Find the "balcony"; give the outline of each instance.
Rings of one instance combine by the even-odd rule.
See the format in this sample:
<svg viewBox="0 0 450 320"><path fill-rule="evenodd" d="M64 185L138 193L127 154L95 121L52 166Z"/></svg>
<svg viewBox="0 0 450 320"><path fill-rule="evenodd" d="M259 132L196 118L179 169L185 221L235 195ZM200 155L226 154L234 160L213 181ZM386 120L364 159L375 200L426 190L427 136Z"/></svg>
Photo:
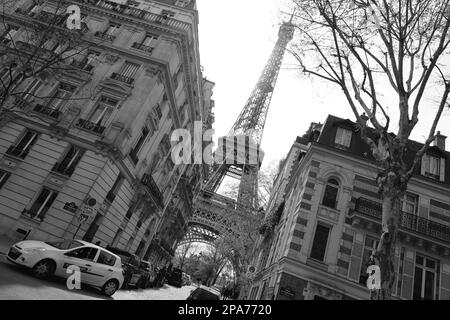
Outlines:
<svg viewBox="0 0 450 320"><path fill-rule="evenodd" d="M113 42L115 40L116 36L104 33L100 31L96 31L98 32L95 32L95 36L101 39L106 41Z"/></svg>
<svg viewBox="0 0 450 320"><path fill-rule="evenodd" d="M56 110L49 107L38 104L33 109L33 111L45 115L54 119L58 119L60 117L61 113L59 110Z"/></svg>
<svg viewBox="0 0 450 320"><path fill-rule="evenodd" d="M161 208L163 208L164 207L163 196L160 191L159 188L153 178L150 174L145 174L142 178L141 182L147 189L149 193L153 195L157 205Z"/></svg>
<svg viewBox="0 0 450 320"><path fill-rule="evenodd" d="M450 244L450 227L427 219L416 215L405 212L401 212L399 224L400 229L408 233L424 236ZM350 216L361 215L361 219L367 217L377 223L381 223L382 213L382 204L362 197L356 200L355 208L354 211L350 212Z"/></svg>
<svg viewBox="0 0 450 320"><path fill-rule="evenodd" d="M132 44L132 48L139 50L144 51L151 54L153 50L153 48L149 46L143 44L141 43L135 42Z"/></svg>
<svg viewBox="0 0 450 320"><path fill-rule="evenodd" d="M98 134L102 134L104 131L106 127L99 124L94 123L88 120L83 119L79 119L75 126L81 128Z"/></svg>
<svg viewBox="0 0 450 320"><path fill-rule="evenodd" d="M117 73L112 73L111 78L112 79L120 81L125 83L129 85L131 85L134 81L134 79L130 77L125 76Z"/></svg>
<svg viewBox="0 0 450 320"><path fill-rule="evenodd" d="M55 163L55 164L52 169L53 172L56 172L70 177L73 173L75 168L73 166L67 167L68 166L61 164L63 163Z"/></svg>
<svg viewBox="0 0 450 320"><path fill-rule="evenodd" d="M185 22L180 21L161 14L156 14L143 10L135 8L131 6L125 5L121 5L105 0L99 0L91 4L101 8L125 15L137 18L144 21L162 24L178 29L184 30L186 31L190 29L190 24ZM73 0L84 5L85 5L86 0Z"/></svg>
<svg viewBox="0 0 450 320"><path fill-rule="evenodd" d="M7 149L6 154L23 159L28 155L29 151L29 149L25 149L19 148L15 146L11 146Z"/></svg>

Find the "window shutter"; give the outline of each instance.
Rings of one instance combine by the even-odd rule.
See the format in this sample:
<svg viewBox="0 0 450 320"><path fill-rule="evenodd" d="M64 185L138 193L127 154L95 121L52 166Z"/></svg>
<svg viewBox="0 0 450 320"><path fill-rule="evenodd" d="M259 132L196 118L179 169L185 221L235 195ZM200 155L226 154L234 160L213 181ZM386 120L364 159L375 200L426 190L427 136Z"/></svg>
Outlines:
<svg viewBox="0 0 450 320"><path fill-rule="evenodd" d="M421 175L425 175L426 172L429 168L429 158L427 154L425 154L422 156L421 167Z"/></svg>
<svg viewBox="0 0 450 320"><path fill-rule="evenodd" d="M405 250L405 256L403 266L403 273L401 298L408 299L408 300L412 299L413 284L414 276L414 252L409 250Z"/></svg>
<svg viewBox="0 0 450 320"><path fill-rule="evenodd" d="M441 282L439 299L442 300L450 300L450 265L446 264L442 264L442 269L440 282L440 284Z"/></svg>
<svg viewBox="0 0 450 320"><path fill-rule="evenodd" d="M443 158L440 158L440 171L439 169L440 175L440 181L444 182L445 180L445 160L447 159Z"/></svg>

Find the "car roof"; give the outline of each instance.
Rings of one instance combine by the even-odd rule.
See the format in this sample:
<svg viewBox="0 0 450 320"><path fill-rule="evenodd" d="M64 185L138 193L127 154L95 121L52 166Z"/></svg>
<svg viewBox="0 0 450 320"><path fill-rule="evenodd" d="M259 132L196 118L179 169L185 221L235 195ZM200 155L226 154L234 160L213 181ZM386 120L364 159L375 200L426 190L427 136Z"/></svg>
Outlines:
<svg viewBox="0 0 450 320"><path fill-rule="evenodd" d="M202 289L209 292L220 296L221 294L218 290L214 289L215 288L207 287L202 285L197 288L198 289Z"/></svg>

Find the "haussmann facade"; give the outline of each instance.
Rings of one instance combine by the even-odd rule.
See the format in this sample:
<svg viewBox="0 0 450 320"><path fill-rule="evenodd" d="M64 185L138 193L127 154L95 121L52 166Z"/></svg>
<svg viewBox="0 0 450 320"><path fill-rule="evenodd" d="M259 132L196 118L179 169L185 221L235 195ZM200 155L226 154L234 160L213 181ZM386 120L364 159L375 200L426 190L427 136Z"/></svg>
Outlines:
<svg viewBox="0 0 450 320"><path fill-rule="evenodd" d="M366 286L367 278L367 265L369 257L378 244L381 227L381 199L376 185L377 167L368 146L362 141L357 125L351 121L329 116L323 125L313 123L305 136L298 137L291 149L278 176L268 205L264 227L258 244L259 252L254 261L256 270L248 299L308 300L328 300L369 299L369 291ZM436 140L426 153L408 185L408 189L402 202L399 236L395 260L396 281L393 290L393 298L404 300L450 300L450 152L445 150L445 137L438 133ZM408 141L407 161L411 161L413 153L422 147L418 142Z"/></svg>
<svg viewBox="0 0 450 320"><path fill-rule="evenodd" d="M67 60L67 69L53 77L30 79L20 84L23 91L33 93L14 97L13 103L24 103L22 111L2 121L0 129L0 233L18 241L28 233L28 239L49 240L74 237L127 250L161 266L171 260L176 246L187 228L187 219L192 213L192 189L204 175L204 167L189 165L174 165L170 153L172 145L170 138L173 130L179 128L193 129L194 121L202 121L206 127L211 127L214 118L211 112L213 83L202 77L198 48L198 14L195 1L183 0L148 1L65 1L77 5L81 10L83 36L89 44L88 49ZM2 32L2 46L10 46L12 42L30 48L23 31L34 23L43 23L54 14L57 1L45 1L21 0L16 2L11 10L4 13L5 21ZM49 51L58 50L57 45L44 48ZM3 42L8 31L11 38Z"/></svg>

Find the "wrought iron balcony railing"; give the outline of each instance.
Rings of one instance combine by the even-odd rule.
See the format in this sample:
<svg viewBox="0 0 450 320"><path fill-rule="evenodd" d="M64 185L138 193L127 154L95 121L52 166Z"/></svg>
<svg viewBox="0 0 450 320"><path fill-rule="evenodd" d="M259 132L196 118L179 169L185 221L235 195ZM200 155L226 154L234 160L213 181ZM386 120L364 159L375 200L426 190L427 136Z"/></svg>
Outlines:
<svg viewBox="0 0 450 320"><path fill-rule="evenodd" d="M154 196L157 203L161 208L164 206L163 196L159 189L159 188L153 178L150 174L144 174L141 181L144 186L147 187L148 191Z"/></svg>
<svg viewBox="0 0 450 320"><path fill-rule="evenodd" d="M11 146L7 149L6 154L13 156L18 157L22 159L25 159L29 152L29 148L25 149L19 148L15 146Z"/></svg>
<svg viewBox="0 0 450 320"><path fill-rule="evenodd" d="M117 73L112 73L111 78L112 79L120 81L126 83L130 85L134 82L134 79L130 77L125 76Z"/></svg>
<svg viewBox="0 0 450 320"><path fill-rule="evenodd" d="M401 212L399 224L402 229L430 237L439 240L450 243L450 226L445 225L416 215L405 212ZM360 197L356 200L355 211L379 220L382 218L382 207L381 203Z"/></svg>
<svg viewBox="0 0 450 320"><path fill-rule="evenodd" d="M153 50L153 48L147 45L142 44L142 43L135 42L132 44L132 48L137 49L143 51L144 51L151 54Z"/></svg>
<svg viewBox="0 0 450 320"><path fill-rule="evenodd" d="M56 110L49 107L38 104L33 108L33 111L37 112L55 119L57 119L60 117L61 113L59 110Z"/></svg>
<svg viewBox="0 0 450 320"><path fill-rule="evenodd" d="M77 123L76 124L77 127L85 129L91 131L95 133L102 134L104 131L106 127L99 124L97 124L88 120L83 119L79 119Z"/></svg>
<svg viewBox="0 0 450 320"><path fill-rule="evenodd" d="M102 39L103 40L113 42L115 40L116 36L104 33L100 31L96 31L98 32L95 32L95 36Z"/></svg>
<svg viewBox="0 0 450 320"><path fill-rule="evenodd" d="M152 22L169 26L177 29L186 30L190 29L190 24L172 18L166 15L160 14L155 14L148 11L143 10L135 8L131 6L118 4L110 1L104 0L97 1L88 1L92 4L96 6L122 14L134 17L148 22ZM73 0L84 5L86 4L86 0Z"/></svg>
<svg viewBox="0 0 450 320"><path fill-rule="evenodd" d="M69 166L64 165L61 163L55 163L55 164L52 169L53 172L56 172L70 177L73 173L75 168L74 166L67 167Z"/></svg>

